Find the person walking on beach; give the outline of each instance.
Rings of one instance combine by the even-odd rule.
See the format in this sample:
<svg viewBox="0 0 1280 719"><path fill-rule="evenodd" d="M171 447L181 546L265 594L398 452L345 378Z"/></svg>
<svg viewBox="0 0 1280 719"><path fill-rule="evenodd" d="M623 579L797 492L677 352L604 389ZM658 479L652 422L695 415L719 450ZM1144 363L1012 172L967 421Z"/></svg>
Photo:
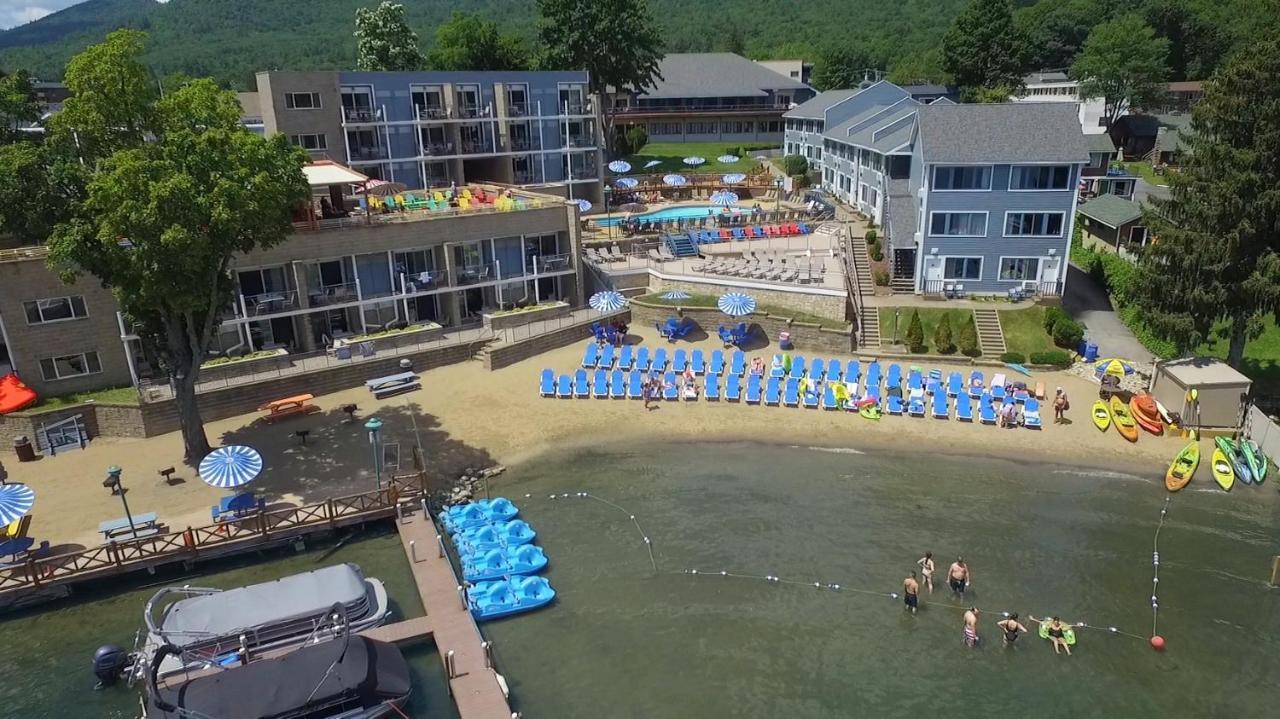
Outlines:
<svg viewBox="0 0 1280 719"><path fill-rule="evenodd" d="M1009 614L1007 618L997 622L997 626L1003 631L1003 642L1005 646L1012 645L1022 633L1028 632L1027 628L1018 621L1019 617L1017 612Z"/></svg>
<svg viewBox="0 0 1280 719"><path fill-rule="evenodd" d="M964 614L963 642L970 647L976 647L979 641L978 626L978 617L980 613L976 607L970 607Z"/></svg>
<svg viewBox="0 0 1280 719"><path fill-rule="evenodd" d="M914 616L918 608L918 602L919 584L917 580L915 571L911 571L908 577L905 578L903 583L904 603Z"/></svg>
<svg viewBox="0 0 1280 719"><path fill-rule="evenodd" d="M935 567L931 552L926 552L924 556L917 561L917 565L921 568L921 580L931 595L933 591L932 577Z"/></svg>
<svg viewBox="0 0 1280 719"><path fill-rule="evenodd" d="M651 407L653 388L653 381L650 379L646 379L642 385L641 391L645 410L649 411Z"/></svg>
<svg viewBox="0 0 1280 719"><path fill-rule="evenodd" d="M955 596L963 597L968 586L971 582L970 570L962 557L958 557L956 561L949 567L948 577L949 585L952 591Z"/></svg>
<svg viewBox="0 0 1280 719"><path fill-rule="evenodd" d="M1062 387L1057 387L1054 402L1054 409L1055 423L1062 423L1065 418L1065 412L1069 407L1069 401L1065 392Z"/></svg>

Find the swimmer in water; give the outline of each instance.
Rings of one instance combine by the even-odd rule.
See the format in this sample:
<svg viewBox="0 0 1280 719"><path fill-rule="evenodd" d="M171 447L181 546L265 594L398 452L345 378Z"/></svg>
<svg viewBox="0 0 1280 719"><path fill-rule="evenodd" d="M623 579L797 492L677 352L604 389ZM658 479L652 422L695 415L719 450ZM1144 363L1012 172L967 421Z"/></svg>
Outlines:
<svg viewBox="0 0 1280 719"><path fill-rule="evenodd" d="M978 628L978 616L980 613L976 607L970 607L964 614L963 642L970 647L976 647L979 641Z"/></svg>
<svg viewBox="0 0 1280 719"><path fill-rule="evenodd" d="M1062 622L1059 617L1055 616L1047 619L1038 619L1030 615L1031 620L1046 626L1048 638L1053 645L1056 654L1061 654L1064 649L1068 656L1070 656L1071 650L1066 638L1066 631L1070 630L1070 625Z"/></svg>
<svg viewBox="0 0 1280 719"><path fill-rule="evenodd" d="M913 615L917 612L918 606L919 583L917 581L915 571L911 571L908 577L905 578L903 583L904 603L910 610Z"/></svg>
<svg viewBox="0 0 1280 719"><path fill-rule="evenodd" d="M949 567L948 576L949 585L954 595L963 597L964 593L971 582L971 576L970 571L963 557L958 557L956 561Z"/></svg>
<svg viewBox="0 0 1280 719"><path fill-rule="evenodd" d="M997 622L997 626L1003 631L1003 642L1005 646L1012 645L1022 633L1028 632L1027 628L1018 621L1019 617L1018 613L1011 613L1007 618Z"/></svg>
<svg viewBox="0 0 1280 719"><path fill-rule="evenodd" d="M931 595L933 591L932 574L936 568L932 556L932 552L926 552L924 556L916 562L921 570L921 579L922 583Z"/></svg>

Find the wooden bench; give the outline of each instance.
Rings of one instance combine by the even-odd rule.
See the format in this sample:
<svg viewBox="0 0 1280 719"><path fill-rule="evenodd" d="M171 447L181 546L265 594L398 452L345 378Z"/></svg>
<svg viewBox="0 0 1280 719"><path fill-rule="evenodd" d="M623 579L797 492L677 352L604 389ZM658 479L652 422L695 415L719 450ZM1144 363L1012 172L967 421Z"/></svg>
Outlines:
<svg viewBox="0 0 1280 719"><path fill-rule="evenodd" d="M320 411L317 406L310 403L314 396L310 394L304 394L275 400L259 407L259 411L264 411L268 413L263 419L267 422L272 423L290 417L313 413Z"/></svg>
<svg viewBox="0 0 1280 719"><path fill-rule="evenodd" d="M403 372L395 375L391 375L366 381L366 387L371 391L375 398L380 399L404 392L421 389L421 384L417 375L412 372Z"/></svg>

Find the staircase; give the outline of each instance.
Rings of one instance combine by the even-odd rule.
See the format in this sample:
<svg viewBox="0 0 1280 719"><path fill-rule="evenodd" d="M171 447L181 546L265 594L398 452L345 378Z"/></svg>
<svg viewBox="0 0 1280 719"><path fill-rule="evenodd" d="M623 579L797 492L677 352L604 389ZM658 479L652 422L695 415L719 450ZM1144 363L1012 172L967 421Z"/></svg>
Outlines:
<svg viewBox="0 0 1280 719"><path fill-rule="evenodd" d="M867 307L859 320L859 336L858 349L879 349L881 346L880 325L879 308Z"/></svg>
<svg viewBox="0 0 1280 719"><path fill-rule="evenodd" d="M848 239L850 250L850 258L852 262L853 275L856 281L856 286L860 296L865 297L874 295L874 283L867 244L864 238L850 235Z"/></svg>
<svg viewBox="0 0 1280 719"><path fill-rule="evenodd" d="M978 335L980 348L983 355L990 358L997 358L1007 350L997 310L983 308L972 310Z"/></svg>
<svg viewBox="0 0 1280 719"><path fill-rule="evenodd" d="M662 238L664 242L673 255L679 258L690 257L698 257L699 253L697 248L687 233L667 235Z"/></svg>
<svg viewBox="0 0 1280 719"><path fill-rule="evenodd" d="M909 277L893 277L890 282L890 290L895 294L913 294L915 287L914 279Z"/></svg>

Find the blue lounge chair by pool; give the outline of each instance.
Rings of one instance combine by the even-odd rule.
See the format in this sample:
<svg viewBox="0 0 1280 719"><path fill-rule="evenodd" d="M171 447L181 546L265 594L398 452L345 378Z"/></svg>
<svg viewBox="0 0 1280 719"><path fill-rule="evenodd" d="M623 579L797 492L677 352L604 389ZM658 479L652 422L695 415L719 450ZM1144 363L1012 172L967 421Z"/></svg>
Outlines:
<svg viewBox="0 0 1280 719"><path fill-rule="evenodd" d="M540 385L540 394L544 397L551 397L555 395L555 376L553 370L549 369L544 369L541 374Z"/></svg>
<svg viewBox="0 0 1280 719"><path fill-rule="evenodd" d="M763 381L760 375L749 375L746 380L745 399L746 403L751 404L758 404L762 401L763 387Z"/></svg>
<svg viewBox="0 0 1280 719"><path fill-rule="evenodd" d="M827 363L826 378L828 382L837 382L842 381L842 365L840 361L835 359L829 359Z"/></svg>
<svg viewBox="0 0 1280 719"><path fill-rule="evenodd" d="M668 359L666 348L658 348L653 352L650 370L654 372L662 372L666 370Z"/></svg>
<svg viewBox="0 0 1280 719"><path fill-rule="evenodd" d="M674 325L665 325L661 323L655 323L655 327L660 337L669 338L674 331L675 327Z"/></svg>
<svg viewBox="0 0 1280 719"><path fill-rule="evenodd" d="M806 223L800 222L797 226L801 234L808 234L812 231L809 228Z"/></svg>
<svg viewBox="0 0 1280 719"><path fill-rule="evenodd" d="M946 398L942 392L937 392L932 397L932 416L936 419L949 419L949 410Z"/></svg>
<svg viewBox="0 0 1280 719"><path fill-rule="evenodd" d="M663 380L664 384L663 397L666 400L679 400L679 390L676 381L676 375L672 370L665 373Z"/></svg>
<svg viewBox="0 0 1280 719"><path fill-rule="evenodd" d="M793 359L789 377L797 380L805 376L806 368L806 359L802 356L796 356Z"/></svg>
<svg viewBox="0 0 1280 719"><path fill-rule="evenodd" d="M731 356L731 362L730 373L734 375L741 376L745 374L746 370L745 362L746 362L745 354L740 350L735 350Z"/></svg>
<svg viewBox="0 0 1280 719"><path fill-rule="evenodd" d="M619 369L614 369L610 376L610 397L616 399L624 399L626 396L626 373Z"/></svg>
<svg viewBox="0 0 1280 719"><path fill-rule="evenodd" d="M928 378L929 382L936 382L939 384L941 384L943 377L941 369L934 368L929 370L928 374Z"/></svg>
<svg viewBox="0 0 1280 719"><path fill-rule="evenodd" d="M980 421L984 424L993 425L997 423L997 414L993 404L992 395L983 393L979 400L979 411Z"/></svg>
<svg viewBox="0 0 1280 719"><path fill-rule="evenodd" d="M963 389L963 382L962 375L958 372L953 371L949 374L947 382L947 393L949 397L956 397L962 393Z"/></svg>
<svg viewBox="0 0 1280 719"><path fill-rule="evenodd" d="M999 374L994 377L989 389L992 400L1002 402L1005 400L1006 392L1003 382L1003 374ZM1000 381L996 382L998 378Z"/></svg>
<svg viewBox="0 0 1280 719"><path fill-rule="evenodd" d="M563 374L558 377L556 388L556 394L557 398L572 398L572 392L573 384L572 379L568 374Z"/></svg>
<svg viewBox="0 0 1280 719"><path fill-rule="evenodd" d="M878 389L880 385L882 376L881 365L877 362L873 362L869 364L866 376L865 387L868 392L873 389Z"/></svg>
<svg viewBox="0 0 1280 719"><path fill-rule="evenodd" d="M926 413L925 405L923 399L918 397L912 397L908 403L908 412L910 416L923 418Z"/></svg>
<svg viewBox="0 0 1280 719"><path fill-rule="evenodd" d="M859 361L855 360L850 360L846 366L844 374L844 381L848 383L858 383L861 379L861 365Z"/></svg>
<svg viewBox="0 0 1280 719"><path fill-rule="evenodd" d="M735 402L739 401L741 397L741 376L734 374L729 374L726 379L724 395L725 400Z"/></svg>
<svg viewBox="0 0 1280 719"><path fill-rule="evenodd" d="M982 372L976 370L970 373L969 384L969 393L971 397L976 400L982 396L985 390L984 376Z"/></svg>
<svg viewBox="0 0 1280 719"><path fill-rule="evenodd" d="M902 415L904 410L904 406L901 396L896 394L892 394L888 396L886 404L886 410L889 414Z"/></svg>
<svg viewBox="0 0 1280 719"><path fill-rule="evenodd" d="M787 371L784 364L783 354L775 354L772 359L769 369L769 377L784 377Z"/></svg>
<svg viewBox="0 0 1280 719"><path fill-rule="evenodd" d="M734 228L732 231L733 238L736 240L742 240L746 239L745 229L741 228Z"/></svg>
<svg viewBox="0 0 1280 719"><path fill-rule="evenodd" d="M576 371L574 378L574 396L580 398L588 397L590 388L590 384L588 379L588 375L585 369L580 369Z"/></svg>
<svg viewBox="0 0 1280 719"><path fill-rule="evenodd" d="M815 358L812 362L811 366L809 369L809 378L815 380L822 380L825 376L826 368L825 361L821 358Z"/></svg>
<svg viewBox="0 0 1280 719"><path fill-rule="evenodd" d="M907 382L909 391L923 390L923 378L919 370L913 368L909 373Z"/></svg>
<svg viewBox="0 0 1280 719"><path fill-rule="evenodd" d="M673 342L678 339L686 338L691 332L695 326L695 323L687 319L677 327L676 327L668 337L669 341Z"/></svg>
<svg viewBox="0 0 1280 719"><path fill-rule="evenodd" d="M1025 403L1030 399L1031 399L1029 391L1024 387L1020 388L1015 388L1013 391L1013 399L1019 403Z"/></svg>
<svg viewBox="0 0 1280 719"><path fill-rule="evenodd" d="M795 377L789 377L786 382L783 398L783 403L789 407L796 407L799 403L799 380Z"/></svg>
<svg viewBox="0 0 1280 719"><path fill-rule="evenodd" d="M646 347L642 347L636 352L634 365L634 369L643 372L647 372L650 368L651 359L649 349Z"/></svg>
<svg viewBox="0 0 1280 719"><path fill-rule="evenodd" d="M816 409L820 406L821 400L821 394L811 386L804 394L802 400L804 407L810 409Z"/></svg>
<svg viewBox="0 0 1280 719"><path fill-rule="evenodd" d="M732 331L724 326L722 325L718 327L718 335L723 344L727 347L734 344L734 340Z"/></svg>
<svg viewBox="0 0 1280 719"><path fill-rule="evenodd" d="M943 394L942 387L940 383L930 380L927 386L927 393L931 396Z"/></svg>
<svg viewBox="0 0 1280 719"><path fill-rule="evenodd" d="M822 401L822 407L827 410L835 410L839 409L839 405L834 388L832 384L827 384L824 389Z"/></svg>
<svg viewBox="0 0 1280 719"><path fill-rule="evenodd" d="M956 403L956 417L958 420L972 422L973 420L973 399L966 393L960 393L957 398Z"/></svg>
<svg viewBox="0 0 1280 719"><path fill-rule="evenodd" d="M1023 413L1023 425L1029 429L1041 429L1042 423L1039 408L1039 401L1033 397L1029 397L1025 402Z"/></svg>
<svg viewBox="0 0 1280 719"><path fill-rule="evenodd" d="M706 370L705 363L704 354L701 349L694 349L690 356L690 367L695 374L700 375L704 374Z"/></svg>
<svg viewBox="0 0 1280 719"><path fill-rule="evenodd" d="M584 353L583 359L581 364L585 368L593 368L597 365L599 358L599 346L593 341L588 343Z"/></svg>
<svg viewBox="0 0 1280 719"><path fill-rule="evenodd" d="M901 366L895 363L889 366L886 378L886 389L900 389L902 384Z"/></svg>
<svg viewBox="0 0 1280 719"><path fill-rule="evenodd" d="M641 399L643 395L644 372L637 370L632 370L628 379L628 397L632 399Z"/></svg>
<svg viewBox="0 0 1280 719"><path fill-rule="evenodd" d="M624 345L620 351L617 363L617 368L624 371L630 371L634 363L634 351L633 347L629 345Z"/></svg>
<svg viewBox="0 0 1280 719"><path fill-rule="evenodd" d="M683 374L687 366L688 361L687 352L683 349L677 349L673 356L671 370L678 374Z"/></svg>
<svg viewBox="0 0 1280 719"><path fill-rule="evenodd" d="M708 369L708 373L723 374L725 363L723 350L714 350L711 354Z"/></svg>
<svg viewBox="0 0 1280 719"><path fill-rule="evenodd" d="M708 401L718 401L720 398L720 376L714 373L711 373L706 376L706 383L705 396Z"/></svg>
<svg viewBox="0 0 1280 719"><path fill-rule="evenodd" d="M600 399L609 398L609 383L607 370L600 368L594 372L592 385L594 397Z"/></svg>
<svg viewBox="0 0 1280 719"><path fill-rule="evenodd" d="M611 369L616 357L616 348L611 344L606 344L604 349L601 351L597 367L605 369Z"/></svg>
<svg viewBox="0 0 1280 719"><path fill-rule="evenodd" d="M764 402L768 405L776 406L780 403L781 397L781 379L777 377L770 377L767 384L764 395Z"/></svg>

